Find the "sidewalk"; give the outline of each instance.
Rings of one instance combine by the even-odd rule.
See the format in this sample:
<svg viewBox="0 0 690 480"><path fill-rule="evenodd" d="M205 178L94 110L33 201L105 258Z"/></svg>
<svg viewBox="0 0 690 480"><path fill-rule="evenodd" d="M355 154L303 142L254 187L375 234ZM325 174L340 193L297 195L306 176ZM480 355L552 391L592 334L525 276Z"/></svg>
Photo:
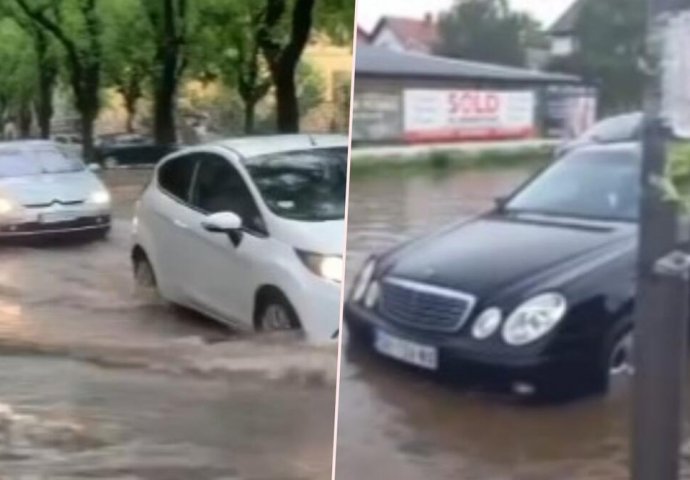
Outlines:
<svg viewBox="0 0 690 480"><path fill-rule="evenodd" d="M552 149L561 142L557 139L534 139L528 140L489 142L436 143L430 144L360 147L352 147L352 161L359 163L370 161L388 161L407 162L426 159L432 153L444 153L466 155L470 157L487 153L516 154Z"/></svg>

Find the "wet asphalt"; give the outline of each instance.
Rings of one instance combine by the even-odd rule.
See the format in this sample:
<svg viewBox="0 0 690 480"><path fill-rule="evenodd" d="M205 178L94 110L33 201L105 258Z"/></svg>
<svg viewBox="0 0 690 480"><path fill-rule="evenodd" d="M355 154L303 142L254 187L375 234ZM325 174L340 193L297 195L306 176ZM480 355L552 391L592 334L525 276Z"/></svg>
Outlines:
<svg viewBox="0 0 690 480"><path fill-rule="evenodd" d="M27 245L14 242L0 244L0 479L148 479L155 480L200 479L325 479L331 475L336 359L336 347L311 347L291 335L270 337L240 334L201 316L135 292L129 261L131 219L134 203L150 175L148 171L126 170L103 173L113 194L115 215L112 235L105 241L53 241Z"/></svg>

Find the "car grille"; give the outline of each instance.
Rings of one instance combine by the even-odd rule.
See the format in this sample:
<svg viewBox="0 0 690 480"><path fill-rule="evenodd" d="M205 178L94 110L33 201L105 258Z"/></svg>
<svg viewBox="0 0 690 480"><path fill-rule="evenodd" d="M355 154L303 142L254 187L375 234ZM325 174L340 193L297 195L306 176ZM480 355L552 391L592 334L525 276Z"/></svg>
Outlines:
<svg viewBox="0 0 690 480"><path fill-rule="evenodd" d="M390 278L383 281L381 301L379 305L380 313L390 321L419 329L442 332L450 332L459 330L468 319L476 302L476 298L466 293L402 279Z"/></svg>
<svg viewBox="0 0 690 480"><path fill-rule="evenodd" d="M71 206L84 204L85 202L84 200L64 201L58 200L54 200L51 202L31 204L24 204L23 206L27 208L45 208L50 207L56 204L67 206Z"/></svg>

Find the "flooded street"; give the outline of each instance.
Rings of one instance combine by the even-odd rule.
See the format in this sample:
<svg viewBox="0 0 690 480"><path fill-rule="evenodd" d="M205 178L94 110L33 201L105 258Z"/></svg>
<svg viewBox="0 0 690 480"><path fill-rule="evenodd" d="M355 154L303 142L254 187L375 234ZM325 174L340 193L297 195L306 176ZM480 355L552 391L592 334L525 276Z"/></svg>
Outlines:
<svg viewBox="0 0 690 480"><path fill-rule="evenodd" d="M336 361L335 346L308 346L291 336L269 337L235 333L199 315L135 294L129 260L131 212L149 174L143 171L106 172L105 177L114 195L115 219L109 240L24 246L9 244L0 247L0 479L210 479L321 479L329 477L331 467Z"/></svg>
<svg viewBox="0 0 690 480"><path fill-rule="evenodd" d="M584 398L561 404L527 404L511 397L491 393L408 369L363 350L344 347L341 365L337 465L337 480L353 480L361 478L503 480L627 480L630 405L629 385L620 384L605 398ZM385 249L410 236L426 232L451 221L474 215L489 208L494 198L506 194L522 182L531 172L520 170L486 170L470 172L449 172L427 175L354 178L351 184L348 241L348 279L350 283L369 253Z"/></svg>

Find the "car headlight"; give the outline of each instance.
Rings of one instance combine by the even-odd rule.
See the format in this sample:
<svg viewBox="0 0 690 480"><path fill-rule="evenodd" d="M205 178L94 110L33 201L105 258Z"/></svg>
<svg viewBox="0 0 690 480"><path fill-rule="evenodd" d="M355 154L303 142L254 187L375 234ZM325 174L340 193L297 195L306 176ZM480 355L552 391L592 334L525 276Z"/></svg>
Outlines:
<svg viewBox="0 0 690 480"><path fill-rule="evenodd" d="M380 284L376 281L372 281L366 291L364 299L364 304L367 308L371 309L375 307L378 302L380 295Z"/></svg>
<svg viewBox="0 0 690 480"><path fill-rule="evenodd" d="M16 204L8 199L0 197L0 215L6 215L12 213L16 208Z"/></svg>
<svg viewBox="0 0 690 480"><path fill-rule="evenodd" d="M300 251L298 249L297 253L299 257L308 269L320 277L336 282L342 282L343 272L343 260L341 256L329 255Z"/></svg>
<svg viewBox="0 0 690 480"><path fill-rule="evenodd" d="M100 205L106 205L110 203L111 199L110 194L105 190L98 190L91 193L89 197L89 203Z"/></svg>
<svg viewBox="0 0 690 480"><path fill-rule="evenodd" d="M352 301L358 302L362 300L373 277L375 270L376 263L372 260L369 260L359 274L356 281L352 291Z"/></svg>
<svg viewBox="0 0 690 480"><path fill-rule="evenodd" d="M528 344L542 337L554 328L564 316L567 310L567 302L563 295L556 293L546 293L535 296L523 303L513 311L507 319L502 330L503 339L508 344L514 346L520 346Z"/></svg>
<svg viewBox="0 0 690 480"><path fill-rule="evenodd" d="M472 335L475 339L482 340L486 339L492 335L500 326L502 319L502 313L500 309L493 307L483 311L475 321L472 327Z"/></svg>

